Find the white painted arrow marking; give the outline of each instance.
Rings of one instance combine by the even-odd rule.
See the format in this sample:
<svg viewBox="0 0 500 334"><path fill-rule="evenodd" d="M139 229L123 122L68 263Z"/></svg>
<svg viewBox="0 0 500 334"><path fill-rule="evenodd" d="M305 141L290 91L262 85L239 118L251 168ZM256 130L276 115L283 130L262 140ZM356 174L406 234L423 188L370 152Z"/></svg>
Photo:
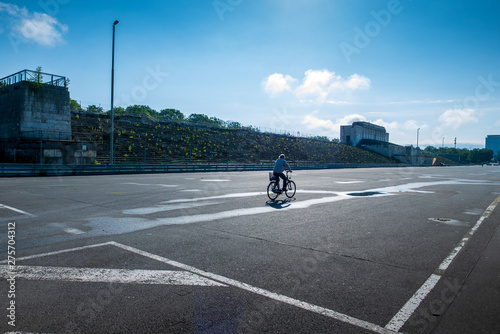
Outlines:
<svg viewBox="0 0 500 334"><path fill-rule="evenodd" d="M83 282L118 283L150 284L171 285L212 286L228 287L227 285L214 281L186 271L148 270L110 269L98 268L77 268L33 266L15 266L15 277L31 280L51 280ZM9 267L3 264L0 268L0 276L6 279L10 277L7 274Z"/></svg>

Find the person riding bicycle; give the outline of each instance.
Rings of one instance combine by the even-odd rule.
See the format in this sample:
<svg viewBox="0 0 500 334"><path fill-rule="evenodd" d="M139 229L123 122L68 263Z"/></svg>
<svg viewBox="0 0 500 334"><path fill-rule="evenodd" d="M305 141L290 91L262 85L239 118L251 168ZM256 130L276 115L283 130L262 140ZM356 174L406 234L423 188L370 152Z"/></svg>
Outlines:
<svg viewBox="0 0 500 334"><path fill-rule="evenodd" d="M292 172L291 168L290 167L285 159L285 155L281 154L277 160L276 160L273 171L273 174L276 178L276 182L279 189L280 178L284 179L283 180L283 187L281 191L285 191L287 183L287 178L283 172L286 170Z"/></svg>

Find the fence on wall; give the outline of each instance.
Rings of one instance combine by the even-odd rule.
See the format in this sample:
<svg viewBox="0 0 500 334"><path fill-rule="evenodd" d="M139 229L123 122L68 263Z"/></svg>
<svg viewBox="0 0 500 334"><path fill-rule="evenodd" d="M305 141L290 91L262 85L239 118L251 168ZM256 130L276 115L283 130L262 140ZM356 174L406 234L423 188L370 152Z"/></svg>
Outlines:
<svg viewBox="0 0 500 334"><path fill-rule="evenodd" d="M58 176L81 175L132 174L171 173L217 172L269 171L272 171L273 164L174 164L152 165L133 164L121 165L46 165L24 164L0 164L0 177L19 176ZM301 165L295 164L291 164L292 170L311 170L328 169L351 168L403 167L406 166L399 164L392 165L384 164L305 164Z"/></svg>

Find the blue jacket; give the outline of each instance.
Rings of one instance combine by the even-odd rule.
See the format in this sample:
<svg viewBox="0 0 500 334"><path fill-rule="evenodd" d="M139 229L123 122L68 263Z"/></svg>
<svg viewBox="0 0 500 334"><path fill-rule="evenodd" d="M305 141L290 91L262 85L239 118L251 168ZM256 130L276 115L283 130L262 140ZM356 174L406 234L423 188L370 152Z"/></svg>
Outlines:
<svg viewBox="0 0 500 334"><path fill-rule="evenodd" d="M288 164L285 159L281 158L278 158L275 163L273 171L273 173L283 173L283 171L287 170L291 170L290 166Z"/></svg>

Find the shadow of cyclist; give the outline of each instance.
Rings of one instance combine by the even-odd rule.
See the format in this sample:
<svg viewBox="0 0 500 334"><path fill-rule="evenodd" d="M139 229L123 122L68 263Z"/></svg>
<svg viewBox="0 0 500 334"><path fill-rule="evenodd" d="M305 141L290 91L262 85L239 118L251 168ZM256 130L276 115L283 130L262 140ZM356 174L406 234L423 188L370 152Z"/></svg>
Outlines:
<svg viewBox="0 0 500 334"><path fill-rule="evenodd" d="M266 205L276 209L281 209L286 208L290 206L292 201L295 201L295 198L285 198L287 199L271 201L271 200L266 201Z"/></svg>

